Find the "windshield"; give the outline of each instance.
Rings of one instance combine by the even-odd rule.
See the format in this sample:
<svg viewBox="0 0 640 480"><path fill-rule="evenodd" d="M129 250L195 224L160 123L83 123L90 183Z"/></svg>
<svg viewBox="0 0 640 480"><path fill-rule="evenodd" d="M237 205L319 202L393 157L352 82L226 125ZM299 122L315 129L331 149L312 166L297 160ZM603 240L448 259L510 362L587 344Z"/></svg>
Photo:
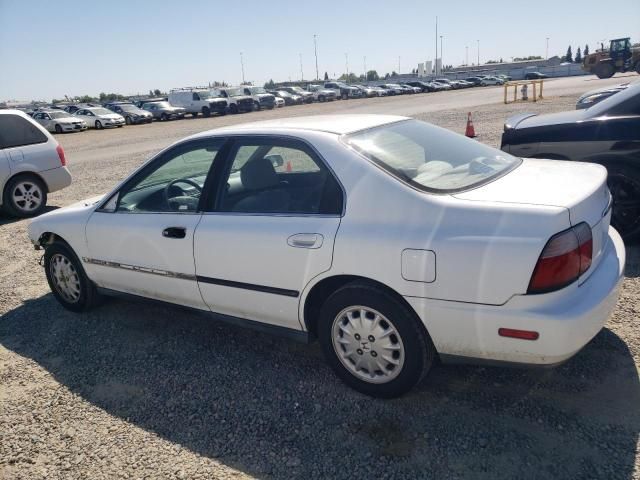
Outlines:
<svg viewBox="0 0 640 480"><path fill-rule="evenodd" d="M293 96L288 92L284 91L278 91L278 95L284 98L285 97L289 97Z"/></svg>
<svg viewBox="0 0 640 480"><path fill-rule="evenodd" d="M267 93L265 89L262 87L250 87L249 90L250 90L252 94L262 94Z"/></svg>
<svg viewBox="0 0 640 480"><path fill-rule="evenodd" d="M160 108L171 108L171 105L166 101L162 101L160 102L152 102L153 105L157 105L159 109Z"/></svg>
<svg viewBox="0 0 640 480"><path fill-rule="evenodd" d="M70 116L66 113L62 112L49 112L49 116L53 119L60 118L66 118Z"/></svg>
<svg viewBox="0 0 640 480"><path fill-rule="evenodd" d="M140 110L136 107L132 105L118 105L123 111L132 112L133 112Z"/></svg>
<svg viewBox="0 0 640 480"><path fill-rule="evenodd" d="M506 153L447 130L417 120L407 120L377 127L345 136L345 143L395 176L411 185L424 190L442 193L467 189L484 183L502 174L506 173L520 164L521 160Z"/></svg>
<svg viewBox="0 0 640 480"><path fill-rule="evenodd" d="M94 109L90 109L94 114L99 115L104 115L113 114L113 112L107 109L103 108L92 108Z"/></svg>
<svg viewBox="0 0 640 480"><path fill-rule="evenodd" d="M231 88L226 90L229 96L243 96L244 94L241 88Z"/></svg>
<svg viewBox="0 0 640 480"><path fill-rule="evenodd" d="M611 115L636 115L640 114L640 82L635 82L627 88L603 100L587 109L589 117L594 118L600 116Z"/></svg>

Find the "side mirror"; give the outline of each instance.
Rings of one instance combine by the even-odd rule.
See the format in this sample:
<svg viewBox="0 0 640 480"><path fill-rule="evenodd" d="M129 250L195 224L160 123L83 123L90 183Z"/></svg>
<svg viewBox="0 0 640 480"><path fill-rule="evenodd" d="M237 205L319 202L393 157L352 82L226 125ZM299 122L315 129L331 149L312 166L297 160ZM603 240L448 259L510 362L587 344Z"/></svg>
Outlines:
<svg viewBox="0 0 640 480"><path fill-rule="evenodd" d="M271 154L264 157L264 158L270 161L274 167L275 168L280 167L284 165L284 161L281 155L277 154Z"/></svg>

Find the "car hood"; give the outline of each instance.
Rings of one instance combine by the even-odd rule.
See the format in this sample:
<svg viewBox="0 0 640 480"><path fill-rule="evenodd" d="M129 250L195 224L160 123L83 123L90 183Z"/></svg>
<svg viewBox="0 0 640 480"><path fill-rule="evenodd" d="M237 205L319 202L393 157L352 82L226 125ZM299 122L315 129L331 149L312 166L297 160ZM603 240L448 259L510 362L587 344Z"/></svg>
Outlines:
<svg viewBox="0 0 640 480"><path fill-rule="evenodd" d="M505 123L505 128L529 128L561 124L572 123L585 120L588 118L585 110L574 110L570 111L539 115L532 113L520 114L515 116L509 117Z"/></svg>
<svg viewBox="0 0 640 480"><path fill-rule="evenodd" d="M236 96L232 96L231 98L235 100L253 100L252 97L244 95L238 95Z"/></svg>
<svg viewBox="0 0 640 480"><path fill-rule="evenodd" d="M69 116L71 117L66 117L62 118L52 119L53 122L68 124L78 122L80 122L84 121L80 118L78 117Z"/></svg>
<svg viewBox="0 0 640 480"><path fill-rule="evenodd" d="M98 118L105 119L118 120L123 118L121 115L117 114L113 113L115 114L111 114L97 115Z"/></svg>
<svg viewBox="0 0 640 480"><path fill-rule="evenodd" d="M466 200L523 204L566 208L569 212L572 225L585 221L592 226L599 222L605 213L610 201L610 195L606 184L607 172L601 165L588 163L537 159L523 159L521 165L505 175L481 187L452 195L457 198Z"/></svg>

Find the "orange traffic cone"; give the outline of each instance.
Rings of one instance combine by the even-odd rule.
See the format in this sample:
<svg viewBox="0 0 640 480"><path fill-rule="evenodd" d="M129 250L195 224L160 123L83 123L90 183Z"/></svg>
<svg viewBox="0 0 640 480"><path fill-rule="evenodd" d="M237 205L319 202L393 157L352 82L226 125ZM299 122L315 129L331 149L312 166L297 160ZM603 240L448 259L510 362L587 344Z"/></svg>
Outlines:
<svg viewBox="0 0 640 480"><path fill-rule="evenodd" d="M471 112L468 112L468 116L465 133L465 136L470 138L474 138L478 135L476 135L471 115Z"/></svg>
<svg viewBox="0 0 640 480"><path fill-rule="evenodd" d="M288 161L286 165L286 172L292 172L292 168L291 161Z"/></svg>

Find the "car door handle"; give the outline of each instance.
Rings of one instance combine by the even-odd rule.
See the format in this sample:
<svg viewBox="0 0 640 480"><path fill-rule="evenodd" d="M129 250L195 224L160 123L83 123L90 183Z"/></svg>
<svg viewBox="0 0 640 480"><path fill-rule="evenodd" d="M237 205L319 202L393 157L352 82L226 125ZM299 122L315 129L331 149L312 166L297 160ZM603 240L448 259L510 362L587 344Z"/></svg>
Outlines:
<svg viewBox="0 0 640 480"><path fill-rule="evenodd" d="M186 237L186 228L182 227L166 227L162 232L162 236L168 238L172 238L181 239Z"/></svg>
<svg viewBox="0 0 640 480"><path fill-rule="evenodd" d="M317 249L321 247L323 242L323 235L315 233L301 233L290 236L287 240L287 244L292 247L299 248Z"/></svg>

